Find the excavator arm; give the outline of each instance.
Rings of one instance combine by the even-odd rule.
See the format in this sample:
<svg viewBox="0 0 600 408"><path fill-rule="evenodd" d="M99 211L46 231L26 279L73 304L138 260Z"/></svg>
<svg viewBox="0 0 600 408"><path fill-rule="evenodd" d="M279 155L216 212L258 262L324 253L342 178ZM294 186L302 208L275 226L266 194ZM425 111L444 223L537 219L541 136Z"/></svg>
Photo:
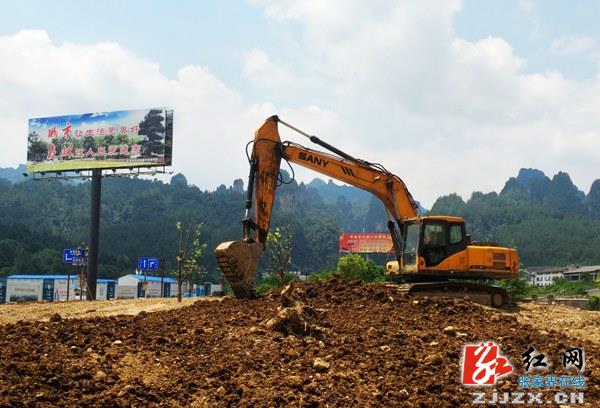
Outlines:
<svg viewBox="0 0 600 408"><path fill-rule="evenodd" d="M281 159L300 165L370 192L382 201L389 215L401 229L403 220L417 217L417 205L402 180L379 165L355 158L324 142L315 136L311 136L282 121L276 116L271 116L255 133L252 154L250 160L250 172L245 216L243 220L244 232L242 241L231 241L220 244L215 251L219 265L231 285L236 296L246 298L254 296L253 289L256 269L267 238L278 181ZM310 149L292 142L282 142L278 130L278 122L286 126L308 138L313 142L329 150L332 154ZM395 229L394 222L388 222L396 253L401 254L401 242ZM250 212L254 202L254 220L250 216Z"/></svg>
<svg viewBox="0 0 600 408"><path fill-rule="evenodd" d="M417 206L406 186L400 178L382 168L362 160L354 158L322 141L314 136L309 136L313 142L322 145L346 157L342 157L308 148L289 141L281 142L278 130L277 123L288 125L277 117L273 116L266 121L256 132L252 157L251 161L256 162L256 221L259 227L258 234L260 242L264 244L269 227L280 163L282 158L290 162L300 165L372 193L382 201L391 217L400 222L407 218L417 217Z"/></svg>

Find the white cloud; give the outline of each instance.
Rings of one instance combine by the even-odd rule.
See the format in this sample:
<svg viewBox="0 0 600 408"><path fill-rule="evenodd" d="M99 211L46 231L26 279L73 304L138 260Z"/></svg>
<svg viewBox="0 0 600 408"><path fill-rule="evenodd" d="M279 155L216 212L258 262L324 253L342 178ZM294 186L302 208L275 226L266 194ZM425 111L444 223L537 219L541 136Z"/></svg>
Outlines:
<svg viewBox="0 0 600 408"><path fill-rule="evenodd" d="M163 75L158 64L136 55L114 43L80 44L54 44L45 32L24 31L0 39L0 110L6 135L0 164L13 165L25 159L26 117L161 105L175 107L175 171L184 171L189 180L207 189L248 174L242 148L265 117L278 112L281 118L355 156L382 164L403 178L415 197L429 207L439 195L455 192L468 197L473 190L497 190L522 167L536 167L550 174L564 169L583 190L600 176L600 138L600 76L584 81L569 80L559 71L535 72L528 68L526 55L518 55L507 40L492 36L470 41L457 36L452 22L461 2L431 1L366 1L253 0L273 22L270 29L293 41L293 53L273 51L268 55L269 44L255 45L242 55L241 75L253 84L257 100L250 101L203 66L182 67L174 79ZM282 136L309 145L307 140L284 130ZM317 174L299 171L300 180L309 180ZM568 49L566 41L556 48Z"/></svg>
<svg viewBox="0 0 600 408"><path fill-rule="evenodd" d="M518 0L518 7L521 12L526 15L528 15L532 13L534 8L534 1L532 0Z"/></svg>
<svg viewBox="0 0 600 408"><path fill-rule="evenodd" d="M283 25L290 21L300 25L305 52L299 59L319 62L315 70L328 79L319 93L337 95L334 103L338 126L337 135L333 137L339 147L373 161L379 161L402 177L417 198L431 205L437 196L455 191L467 197L474 190L500 190L508 177L515 175L520 167L537 167L551 174L561 170L568 171L579 186L586 189L600 173L600 157L588 153L600 150L600 79L584 82L568 80L558 71L536 72L527 71L527 58L516 55L511 44L498 36L469 41L456 36L453 26L453 17L461 5L457 2L360 2L327 2L296 0L280 1L258 0L267 16ZM569 49L588 49L591 42L578 39L578 48L569 43ZM532 12L532 3L521 4L523 12ZM559 48L568 48L565 40Z"/></svg>
<svg viewBox="0 0 600 408"><path fill-rule="evenodd" d="M291 68L282 63L273 62L268 54L264 50L258 49L253 49L244 53L242 71L243 76L255 84L267 88L272 88L297 87L297 80Z"/></svg>
<svg viewBox="0 0 600 408"><path fill-rule="evenodd" d="M13 35L0 37L0 109L3 128L3 147L0 157L0 166L13 166L26 160L27 119L33 117L160 106L169 106L175 109L173 170L183 172L190 182L209 190L222 183L230 184L234 178L246 177L248 171L244 153L245 144L252 139L254 130L270 115L277 113L278 109L272 103L252 104L245 101L238 91L229 87L206 68L199 66L184 66L178 72L176 78L171 79L161 73L158 64L148 61L113 43L79 44L70 43L54 44L45 31L21 31ZM331 121L332 114L313 107L284 110L292 117L297 115L308 122L315 123Z"/></svg>
<svg viewBox="0 0 600 408"><path fill-rule="evenodd" d="M596 47L596 41L591 37L583 35L569 35L567 36L563 36L557 39L552 43L551 47L554 53L566 55L569 54L579 54L588 52L594 50Z"/></svg>

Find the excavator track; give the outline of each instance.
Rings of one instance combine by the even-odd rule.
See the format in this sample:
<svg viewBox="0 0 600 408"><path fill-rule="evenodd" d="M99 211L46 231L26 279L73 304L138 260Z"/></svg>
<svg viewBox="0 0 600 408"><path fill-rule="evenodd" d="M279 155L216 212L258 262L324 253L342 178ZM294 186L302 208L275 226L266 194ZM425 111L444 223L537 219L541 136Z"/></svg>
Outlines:
<svg viewBox="0 0 600 408"><path fill-rule="evenodd" d="M453 297L458 297L462 298L467 297L471 298L474 302L498 308L510 303L510 297L504 289L493 286L464 281L444 281L440 282L413 283L405 284L400 284L399 291L403 293L434 297L438 296Z"/></svg>
<svg viewBox="0 0 600 408"><path fill-rule="evenodd" d="M260 256L263 250L262 244L258 243L249 243L241 241L228 241L220 244L215 250L215 254L219 267L225 276L231 287L236 297L249 299L256 298L255 288L255 274Z"/></svg>

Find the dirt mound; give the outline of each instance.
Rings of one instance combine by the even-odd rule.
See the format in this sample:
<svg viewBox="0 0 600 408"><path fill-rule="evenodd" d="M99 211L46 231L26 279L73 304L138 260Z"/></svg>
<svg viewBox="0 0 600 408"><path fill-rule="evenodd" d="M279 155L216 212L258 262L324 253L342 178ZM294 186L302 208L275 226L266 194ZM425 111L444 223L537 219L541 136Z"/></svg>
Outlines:
<svg viewBox="0 0 600 408"><path fill-rule="evenodd" d="M299 287L292 282L281 291L281 305L278 309L276 316L262 323L263 326L269 329L274 330L286 335L292 335L300 337L311 336L319 339L325 337L326 329L318 325L323 321L326 314L326 310L313 308L303 303L305 293L303 288Z"/></svg>
<svg viewBox="0 0 600 408"><path fill-rule="evenodd" d="M228 298L214 302L199 302L181 309L127 316L0 325L0 406L280 406L380 406L441 407L472 406L474 389L461 386L459 372L461 352L465 343L495 339L518 372L522 371L521 354L531 345L544 352L553 365L552 374L561 375L560 352L571 347L584 347L587 356L585 400L591 407L600 404L598 345L570 339L560 331L540 332L527 325L519 324L513 314L484 307L465 300L421 298L403 294L396 285L344 282L334 278L326 282L295 285L291 300L275 293L253 301ZM286 308L299 307L301 311L317 311L319 316L301 313L308 323L323 329L316 335L291 335L267 328L264 324ZM497 390L519 391L515 375L497 384Z"/></svg>

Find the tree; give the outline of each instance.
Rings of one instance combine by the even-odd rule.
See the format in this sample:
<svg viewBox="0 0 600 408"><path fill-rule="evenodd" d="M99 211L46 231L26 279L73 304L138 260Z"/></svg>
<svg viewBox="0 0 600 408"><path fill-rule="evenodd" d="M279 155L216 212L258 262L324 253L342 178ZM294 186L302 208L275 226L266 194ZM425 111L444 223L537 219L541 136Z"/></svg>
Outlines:
<svg viewBox="0 0 600 408"><path fill-rule="evenodd" d="M85 136L83 140L83 148L85 151L86 152L90 149L94 150L94 149L96 145L94 137L90 136Z"/></svg>
<svg viewBox="0 0 600 408"><path fill-rule="evenodd" d="M178 302L181 302L183 281L188 280L190 287L190 291L195 278L199 272L204 269L200 266L199 259L208 245L205 243L201 244L200 240L202 223L196 224L191 223L184 225L179 220L176 224L176 228L179 233L179 241L177 261Z"/></svg>
<svg viewBox="0 0 600 408"><path fill-rule="evenodd" d="M22 243L16 240L12 239L2 239L0 242L0 268L12 266L14 263L15 257L18 250L23 247Z"/></svg>
<svg viewBox="0 0 600 408"><path fill-rule="evenodd" d="M40 135L34 131L28 134L28 144L27 161L40 161L46 159L47 149L47 143L40 141Z"/></svg>
<svg viewBox="0 0 600 408"><path fill-rule="evenodd" d="M151 109L145 116L144 120L140 122L138 134L146 136L147 140L142 145L142 156L149 156L153 154L161 155L164 154L164 144L162 141L164 138L165 128L163 124L164 118L161 110Z"/></svg>
<svg viewBox="0 0 600 408"><path fill-rule="evenodd" d="M532 285L521 273L517 279L508 280L504 280L498 281L498 285L506 290L509 294L512 299L516 301L519 301L531 295L535 289L533 285Z"/></svg>
<svg viewBox="0 0 600 408"><path fill-rule="evenodd" d="M366 260L359 254L349 254L339 258L337 270L341 277L348 279L355 279L367 282L379 281L384 280L384 272L382 267L375 265L374 262Z"/></svg>
<svg viewBox="0 0 600 408"><path fill-rule="evenodd" d="M267 250L269 262L268 267L270 274L279 278L279 287L283 286L285 282L285 278L288 268L291 263L292 243L292 235L288 226L282 228L278 227L268 233L267 240Z"/></svg>
<svg viewBox="0 0 600 408"><path fill-rule="evenodd" d="M176 175L172 176L170 184L173 186L178 186L187 187L188 183L186 177L181 173L177 173Z"/></svg>

